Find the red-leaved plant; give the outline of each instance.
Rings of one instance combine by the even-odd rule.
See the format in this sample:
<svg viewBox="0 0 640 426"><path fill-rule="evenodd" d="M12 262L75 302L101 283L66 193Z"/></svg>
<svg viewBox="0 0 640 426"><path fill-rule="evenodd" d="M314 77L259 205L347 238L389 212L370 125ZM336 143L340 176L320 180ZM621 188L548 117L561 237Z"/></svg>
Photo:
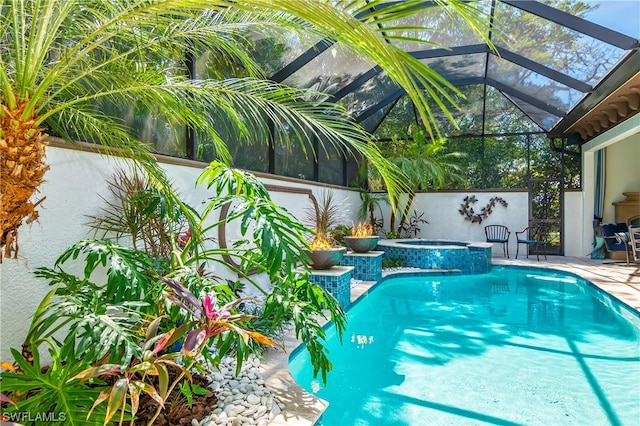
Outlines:
<svg viewBox="0 0 640 426"><path fill-rule="evenodd" d="M87 416L87 419L95 407L108 399L105 425L120 411L120 424L125 418L127 395L130 400L130 414L135 417L139 406L140 394L145 393L158 402L158 409L148 424L152 425L164 407L164 402L174 389L184 378L192 380L190 371L198 361L199 357L213 338L227 331L239 334L246 344L250 338L264 345L283 347L262 334L244 329L237 324L252 319L252 315L232 312L236 306L247 298L236 300L222 307L218 307L216 295L206 294L199 299L177 280L161 276L161 280L170 288L166 298L191 315L193 319L160 335L156 335L163 317L156 318L148 327L143 345L142 356L138 359L133 359L127 367L116 364L105 364L90 368L76 375L73 379L86 380L106 375L114 375L119 377L111 387L101 392ZM185 336L180 352L164 352ZM180 373L170 384L168 367L176 368ZM189 361L184 366L173 361L180 356L188 357ZM157 377L157 388L149 382L149 377Z"/></svg>

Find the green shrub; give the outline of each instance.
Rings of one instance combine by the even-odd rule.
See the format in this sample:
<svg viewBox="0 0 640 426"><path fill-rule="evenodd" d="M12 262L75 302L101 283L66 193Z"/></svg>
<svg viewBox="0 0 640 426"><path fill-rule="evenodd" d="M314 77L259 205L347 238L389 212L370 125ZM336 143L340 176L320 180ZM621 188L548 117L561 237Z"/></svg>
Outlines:
<svg viewBox="0 0 640 426"><path fill-rule="evenodd" d="M395 268L402 267L403 265L402 259L401 257L397 257L387 256L385 255L382 260L382 268L384 269L391 268Z"/></svg>
<svg viewBox="0 0 640 426"><path fill-rule="evenodd" d="M352 235L352 227L345 225L336 225L330 232L330 237L331 241L334 245L345 246L345 237Z"/></svg>

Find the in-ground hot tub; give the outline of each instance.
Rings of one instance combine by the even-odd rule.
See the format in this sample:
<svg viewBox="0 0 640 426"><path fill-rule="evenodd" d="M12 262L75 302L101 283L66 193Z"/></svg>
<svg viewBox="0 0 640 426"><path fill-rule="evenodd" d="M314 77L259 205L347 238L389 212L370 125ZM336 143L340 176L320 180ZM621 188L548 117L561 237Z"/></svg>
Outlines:
<svg viewBox="0 0 640 426"><path fill-rule="evenodd" d="M403 266L426 269L449 270L458 270L462 273L467 274L487 273L491 266L491 244L480 242L466 242L443 240L411 239L400 239L384 240L378 242L377 250L384 251L384 257L391 258L401 258Z"/></svg>

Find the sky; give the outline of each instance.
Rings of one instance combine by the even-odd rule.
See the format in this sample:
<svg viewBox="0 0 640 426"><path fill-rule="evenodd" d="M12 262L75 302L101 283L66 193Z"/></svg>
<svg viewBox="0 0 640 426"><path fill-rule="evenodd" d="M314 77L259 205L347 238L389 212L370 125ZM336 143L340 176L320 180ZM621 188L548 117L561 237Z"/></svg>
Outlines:
<svg viewBox="0 0 640 426"><path fill-rule="evenodd" d="M582 0L589 4L600 4L599 8L587 14L587 19L598 24L612 29L640 40L640 0Z"/></svg>

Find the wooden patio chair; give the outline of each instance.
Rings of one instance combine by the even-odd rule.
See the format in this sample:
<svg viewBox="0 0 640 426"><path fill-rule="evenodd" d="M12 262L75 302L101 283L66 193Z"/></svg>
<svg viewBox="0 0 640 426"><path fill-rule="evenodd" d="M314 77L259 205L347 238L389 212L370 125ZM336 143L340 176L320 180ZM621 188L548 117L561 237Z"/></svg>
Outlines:
<svg viewBox="0 0 640 426"><path fill-rule="evenodd" d="M504 255L509 259L508 244L510 232L506 226L502 225L488 225L484 227L486 237L486 241L492 243L498 243L502 244L503 250Z"/></svg>

